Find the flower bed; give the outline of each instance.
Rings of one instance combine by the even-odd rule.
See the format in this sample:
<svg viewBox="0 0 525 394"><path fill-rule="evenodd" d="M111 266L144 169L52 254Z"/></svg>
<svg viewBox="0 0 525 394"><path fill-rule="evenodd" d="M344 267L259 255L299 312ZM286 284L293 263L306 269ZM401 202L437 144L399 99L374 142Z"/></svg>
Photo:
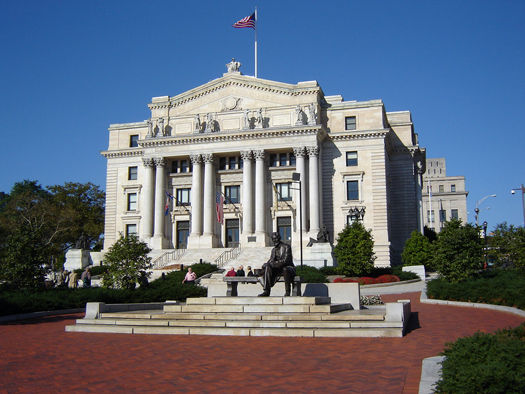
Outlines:
<svg viewBox="0 0 525 394"><path fill-rule="evenodd" d="M367 277L351 278L341 277L334 279L333 283L358 283L361 285L378 284L382 283L386 283L399 282L400 280L399 276L389 274L385 274L378 277L377 278Z"/></svg>

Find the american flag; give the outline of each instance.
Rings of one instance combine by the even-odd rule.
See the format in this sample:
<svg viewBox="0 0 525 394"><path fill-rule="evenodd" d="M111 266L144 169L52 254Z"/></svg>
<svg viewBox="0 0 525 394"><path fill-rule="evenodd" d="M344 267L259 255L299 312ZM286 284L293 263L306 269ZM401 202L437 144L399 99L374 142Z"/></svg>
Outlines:
<svg viewBox="0 0 525 394"><path fill-rule="evenodd" d="M218 223L223 224L223 218L224 220L223 214L223 210L224 198L220 192L217 192L216 195L216 207L217 219Z"/></svg>
<svg viewBox="0 0 525 394"><path fill-rule="evenodd" d="M254 13L240 20L233 24L233 27L238 28L251 28L255 29L256 23L255 11Z"/></svg>
<svg viewBox="0 0 525 394"><path fill-rule="evenodd" d="M171 199L172 201L174 197L170 193L166 191L166 198L167 196L165 207L165 216L169 215L169 203Z"/></svg>

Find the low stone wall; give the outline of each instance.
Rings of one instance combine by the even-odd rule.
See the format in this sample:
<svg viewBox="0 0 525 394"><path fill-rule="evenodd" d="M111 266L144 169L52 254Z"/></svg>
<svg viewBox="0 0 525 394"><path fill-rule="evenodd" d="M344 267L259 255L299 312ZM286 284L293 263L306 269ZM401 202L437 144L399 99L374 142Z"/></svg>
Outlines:
<svg viewBox="0 0 525 394"><path fill-rule="evenodd" d="M151 310L162 310L165 304L170 302L137 303L131 304L107 304L103 302L87 302L86 307L85 319L96 319L100 317L100 313L112 313L128 311Z"/></svg>

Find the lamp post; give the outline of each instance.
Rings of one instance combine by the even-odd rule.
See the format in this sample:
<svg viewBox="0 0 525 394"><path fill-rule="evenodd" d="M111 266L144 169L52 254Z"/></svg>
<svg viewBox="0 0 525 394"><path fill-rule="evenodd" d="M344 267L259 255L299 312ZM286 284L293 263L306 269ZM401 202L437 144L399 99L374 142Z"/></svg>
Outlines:
<svg viewBox="0 0 525 394"><path fill-rule="evenodd" d="M480 212L479 207L487 198L492 197L496 197L496 194L491 194L484 197L476 202L475 215L476 226L480 225L479 224L478 220L479 212Z"/></svg>
<svg viewBox="0 0 525 394"><path fill-rule="evenodd" d="M516 188L511 190L511 194L515 194L516 191L521 191L522 195L522 207L523 211L524 227L525 229L525 186L522 184L520 188Z"/></svg>
<svg viewBox="0 0 525 394"><path fill-rule="evenodd" d="M485 242L484 257L484 269L486 269L488 264L487 263L487 248L488 244L487 235L487 225L488 225L487 221L484 221L483 224L483 233Z"/></svg>
<svg viewBox="0 0 525 394"><path fill-rule="evenodd" d="M293 182L297 182L299 185L299 207L298 211L299 213L299 217L300 243L300 262L301 268L303 265L303 255L302 234L302 227L303 229L302 222L302 191L301 174L296 172L292 173L292 178Z"/></svg>

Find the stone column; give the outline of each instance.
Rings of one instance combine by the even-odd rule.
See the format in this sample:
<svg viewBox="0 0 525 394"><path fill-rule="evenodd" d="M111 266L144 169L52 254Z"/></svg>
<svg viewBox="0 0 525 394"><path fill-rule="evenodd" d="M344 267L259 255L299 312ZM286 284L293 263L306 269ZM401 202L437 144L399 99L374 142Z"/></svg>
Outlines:
<svg viewBox="0 0 525 394"><path fill-rule="evenodd" d="M191 204L191 232L190 237L200 236L202 233L203 202L202 169L202 156L199 154L189 156L193 166L192 175Z"/></svg>
<svg viewBox="0 0 525 394"><path fill-rule="evenodd" d="M216 219L215 204L215 176L214 159L213 154L203 154L202 156L205 164L204 173L204 185L203 198L204 202L203 223L203 233L201 247L207 247L209 248L214 247L215 242L214 229L214 224Z"/></svg>
<svg viewBox="0 0 525 394"><path fill-rule="evenodd" d="M166 178L165 173L166 161L163 157L153 159L156 167L155 188L155 201L154 228L154 232L152 242L152 247L155 249L163 249L165 243L164 232L165 203L166 195L165 197Z"/></svg>
<svg viewBox="0 0 525 394"><path fill-rule="evenodd" d="M309 197L310 231L315 238L320 229L320 204L319 197L320 193L319 186L319 149L317 146L307 147L309 159Z"/></svg>
<svg viewBox="0 0 525 394"><path fill-rule="evenodd" d="M268 237L266 233L266 222L265 189L265 154L264 150L258 150L253 152L256 161L255 176L255 230L257 238L256 242L257 246L266 246L266 241Z"/></svg>
<svg viewBox="0 0 525 394"><path fill-rule="evenodd" d="M145 169L143 186L141 210L142 215L141 234L142 240L148 242L153 234L153 214L154 192L154 188L155 166L153 158L143 158L143 164Z"/></svg>
<svg viewBox="0 0 525 394"><path fill-rule="evenodd" d="M298 148L294 148L294 154L296 157L296 167L297 171L300 175L301 183L301 193L302 205L303 206L299 207L299 198L296 199L296 203L300 211L302 219L303 228L303 232L307 231L307 223L306 208L307 202L306 198L307 196L306 192L307 188L306 175L306 168L305 161L306 151L304 147L300 147Z"/></svg>
<svg viewBox="0 0 525 394"><path fill-rule="evenodd" d="M253 175L252 158L253 156L251 151L244 151L240 153L243 160L243 194L242 198L243 220L243 229L242 233L245 235L253 234L254 230L253 225Z"/></svg>

